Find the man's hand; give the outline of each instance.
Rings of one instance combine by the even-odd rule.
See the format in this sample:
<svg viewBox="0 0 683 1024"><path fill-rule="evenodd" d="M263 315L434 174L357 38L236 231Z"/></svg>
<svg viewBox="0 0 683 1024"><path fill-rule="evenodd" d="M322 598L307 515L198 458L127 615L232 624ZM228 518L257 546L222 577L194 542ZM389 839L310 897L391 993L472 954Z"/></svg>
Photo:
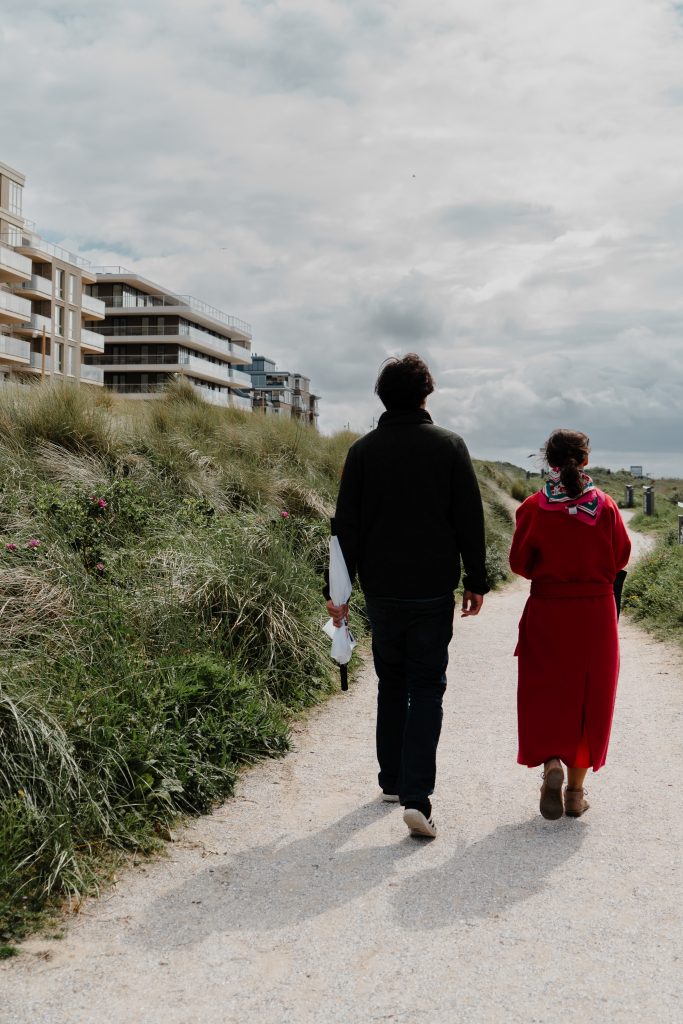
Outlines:
<svg viewBox="0 0 683 1024"><path fill-rule="evenodd" d="M335 627L340 627L344 624L344 620L348 618L349 610L348 603L338 606L334 605L331 600L328 600L326 604L329 613L333 620Z"/></svg>
<svg viewBox="0 0 683 1024"><path fill-rule="evenodd" d="M483 595L476 594L472 592L465 590L463 594L461 617L465 617L478 615L483 605L484 599Z"/></svg>

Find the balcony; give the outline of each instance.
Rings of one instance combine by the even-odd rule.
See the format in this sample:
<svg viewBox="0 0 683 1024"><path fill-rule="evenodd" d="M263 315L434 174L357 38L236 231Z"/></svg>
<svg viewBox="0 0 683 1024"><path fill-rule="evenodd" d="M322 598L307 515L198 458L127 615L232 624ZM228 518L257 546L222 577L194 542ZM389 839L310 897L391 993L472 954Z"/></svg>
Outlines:
<svg viewBox="0 0 683 1024"><path fill-rule="evenodd" d="M0 242L0 280L12 283L24 282L31 277L32 267L31 261L21 254L16 252L7 244Z"/></svg>
<svg viewBox="0 0 683 1024"><path fill-rule="evenodd" d="M123 281L136 288L147 286L161 294L129 294L115 297L108 307L130 311L142 308L161 307L180 312L189 309L200 319L209 323L215 323L246 340L251 339L252 331L250 324L189 295L176 294L169 292L164 293L152 282L148 281L140 275L117 266L94 267L99 283L104 280L116 278L118 284Z"/></svg>
<svg viewBox="0 0 683 1024"><path fill-rule="evenodd" d="M22 340L4 335L0 335L0 363L7 363L20 364L26 366L30 364L31 351L29 343Z"/></svg>
<svg viewBox="0 0 683 1024"><path fill-rule="evenodd" d="M15 293L34 298L44 300L52 300L52 280L35 274L31 276L30 281L21 284L20 288L17 288Z"/></svg>
<svg viewBox="0 0 683 1024"><path fill-rule="evenodd" d="M233 393L231 397L231 407L239 408L245 411L252 411L252 400L243 396L237 395Z"/></svg>
<svg viewBox="0 0 683 1024"><path fill-rule="evenodd" d="M180 338L185 339L184 343L196 349L221 358L225 362L237 365L249 364L251 360L251 352L243 346L212 335L198 328L184 324L171 324L161 327L154 324L115 327L110 325L103 326L100 331L109 342L132 342L153 337L158 343L175 341Z"/></svg>
<svg viewBox="0 0 683 1024"><path fill-rule="evenodd" d="M43 368L42 357L42 353L32 351L30 354L30 362L31 368L42 373ZM51 372L51 357L46 354L44 368L46 373Z"/></svg>
<svg viewBox="0 0 683 1024"><path fill-rule="evenodd" d="M244 388L250 390L252 386L251 377L249 374L241 370L230 367L230 381L236 387Z"/></svg>
<svg viewBox="0 0 683 1024"><path fill-rule="evenodd" d="M20 238L16 245L16 249L20 250L24 256L45 260L53 258L79 268L87 279L94 281L95 277L92 271L90 262L74 253L47 241L32 231L24 228Z"/></svg>
<svg viewBox="0 0 683 1024"><path fill-rule="evenodd" d="M219 391L206 388L193 384L192 386L195 392L205 401L211 404L226 407L230 404L229 391Z"/></svg>
<svg viewBox="0 0 683 1024"><path fill-rule="evenodd" d="M101 320L105 319L105 304L103 301L85 293L81 295L81 304L83 316L89 319L94 319Z"/></svg>
<svg viewBox="0 0 683 1024"><path fill-rule="evenodd" d="M29 300L4 290L0 289L0 323L24 325L31 320L31 304Z"/></svg>
<svg viewBox="0 0 683 1024"><path fill-rule="evenodd" d="M249 349L234 342L231 345L231 350L232 354L242 357L243 363L245 365L250 365L252 360L252 354Z"/></svg>
<svg viewBox="0 0 683 1024"><path fill-rule="evenodd" d="M216 382L221 383L227 386L231 379L231 373L230 368L226 365L217 364L186 353L179 353L178 360L182 372L189 375Z"/></svg>
<svg viewBox="0 0 683 1024"><path fill-rule="evenodd" d="M125 395L128 398L135 399L139 399L151 397L160 397L164 392L166 385L157 383L149 384L126 384L119 383L115 384L107 385L111 391Z"/></svg>
<svg viewBox="0 0 683 1024"><path fill-rule="evenodd" d="M82 328L80 339L82 349L88 351L100 353L104 353L105 340L102 334Z"/></svg>
<svg viewBox="0 0 683 1024"><path fill-rule="evenodd" d="M30 336L40 334L45 331L46 335L50 336L52 332L51 318L35 313L31 313L29 322L16 327L15 330L21 334ZM21 300L27 304L30 307L28 300Z"/></svg>
<svg viewBox="0 0 683 1024"><path fill-rule="evenodd" d="M80 372L80 378L82 382L103 386L104 382L104 371L102 368L81 363Z"/></svg>

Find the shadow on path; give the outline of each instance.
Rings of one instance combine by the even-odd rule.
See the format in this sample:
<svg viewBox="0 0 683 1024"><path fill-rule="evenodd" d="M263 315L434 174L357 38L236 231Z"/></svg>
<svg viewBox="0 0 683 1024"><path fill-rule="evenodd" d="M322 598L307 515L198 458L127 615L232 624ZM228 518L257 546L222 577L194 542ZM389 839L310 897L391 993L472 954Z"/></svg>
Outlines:
<svg viewBox="0 0 683 1024"><path fill-rule="evenodd" d="M374 801L358 808L314 835L283 844L277 840L236 854L226 866L216 865L152 904L146 920L134 934L133 942L166 947L201 942L214 932L268 930L296 925L364 896L390 876L396 862L420 852L421 845L408 837L386 845L347 849L340 849L355 838L359 831L379 820L396 806Z"/></svg>
<svg viewBox="0 0 683 1024"><path fill-rule="evenodd" d="M367 895L376 886L391 879L396 864L425 850L425 844L408 837L379 846L343 849L358 833L395 808L374 801L360 807L314 835L280 845L278 841L240 852L225 867L217 863L152 904L144 922L134 931L131 942L163 949L199 943L215 933L273 930L295 926ZM404 930L443 928L461 920L495 915L510 906L534 896L546 887L548 877L578 851L585 833L584 823L561 821L552 827L537 818L527 822L501 826L479 841L461 849L440 866L395 880L391 893L395 923Z"/></svg>
<svg viewBox="0 0 683 1024"><path fill-rule="evenodd" d="M406 929L433 929L446 927L457 921L497 915L515 904L530 898L548 888L547 878L577 853L585 836L585 823L564 818L549 825L540 816L525 822L502 825L479 841L459 850L444 863L406 878L400 890L394 892L394 913L397 924ZM558 899L566 900L566 891L558 887Z"/></svg>

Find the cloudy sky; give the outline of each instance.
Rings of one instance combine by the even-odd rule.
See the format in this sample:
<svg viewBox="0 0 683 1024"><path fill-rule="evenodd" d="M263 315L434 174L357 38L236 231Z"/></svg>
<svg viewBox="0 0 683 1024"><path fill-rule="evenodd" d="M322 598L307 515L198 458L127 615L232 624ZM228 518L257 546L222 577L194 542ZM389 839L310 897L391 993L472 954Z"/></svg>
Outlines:
<svg viewBox="0 0 683 1024"><path fill-rule="evenodd" d="M321 401L322 429L368 428L378 411L371 384L384 357L416 349L430 361L440 387L430 406L437 420L465 435L474 454L523 460L559 424L587 430L602 463L645 462L650 471L683 473L683 6L664 0L292 0L119 0L114 4L59 0L3 0L0 36L0 159L26 173L25 212L47 236L104 264L122 264L180 291L192 293L254 324L254 350L311 376Z"/></svg>

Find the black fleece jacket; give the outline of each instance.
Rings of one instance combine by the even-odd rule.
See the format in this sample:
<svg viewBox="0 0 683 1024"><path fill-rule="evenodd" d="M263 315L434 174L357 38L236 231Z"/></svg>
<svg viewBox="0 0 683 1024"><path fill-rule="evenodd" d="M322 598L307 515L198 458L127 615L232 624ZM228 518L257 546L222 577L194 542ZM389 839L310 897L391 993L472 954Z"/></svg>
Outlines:
<svg viewBox="0 0 683 1024"><path fill-rule="evenodd" d="M488 592L485 564L484 516L478 484L465 442L458 435L435 425L425 409L406 412L387 412L382 415L376 428L353 444L346 458L338 498L334 526L352 579L358 574L363 591L372 596L414 599L437 597L451 592L458 586L462 557L465 589L482 595Z"/></svg>

